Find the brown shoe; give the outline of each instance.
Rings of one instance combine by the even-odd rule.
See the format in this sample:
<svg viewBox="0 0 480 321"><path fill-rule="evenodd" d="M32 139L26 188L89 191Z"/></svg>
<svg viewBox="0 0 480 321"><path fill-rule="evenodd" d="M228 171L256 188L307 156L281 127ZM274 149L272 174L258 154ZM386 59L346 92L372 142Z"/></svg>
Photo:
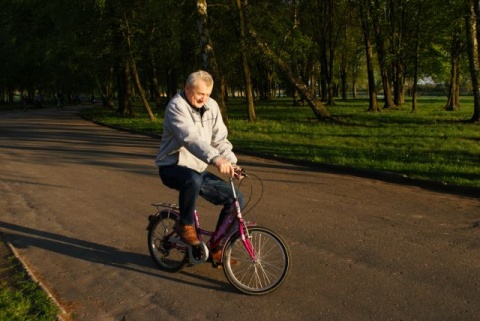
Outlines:
<svg viewBox="0 0 480 321"><path fill-rule="evenodd" d="M210 256L212 261L212 266L215 268L220 268L222 265L221 261L222 259L223 252L222 250L218 250L216 251L210 252ZM231 259L230 261L230 265L235 265L239 264L239 261L234 259Z"/></svg>
<svg viewBox="0 0 480 321"><path fill-rule="evenodd" d="M198 239L196 231L194 226L192 225L182 225L177 227L177 233L182 241L188 244L193 245L199 245L200 243L199 239Z"/></svg>
<svg viewBox="0 0 480 321"><path fill-rule="evenodd" d="M223 252L222 250L218 250L218 251L210 253L212 259L212 263L217 264L221 263Z"/></svg>

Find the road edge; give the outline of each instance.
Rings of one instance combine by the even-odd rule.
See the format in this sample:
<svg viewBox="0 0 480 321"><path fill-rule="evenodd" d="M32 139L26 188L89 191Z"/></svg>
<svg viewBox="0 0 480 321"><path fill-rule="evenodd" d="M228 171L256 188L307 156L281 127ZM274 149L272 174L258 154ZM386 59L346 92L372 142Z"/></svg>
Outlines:
<svg viewBox="0 0 480 321"><path fill-rule="evenodd" d="M325 164L302 160L296 160L275 155L249 151L241 148L234 148L235 153L278 161L283 163L306 167L311 169L330 173L347 175L366 178L379 180L385 182L403 185L414 186L432 191L467 197L480 198L480 188L470 186L449 184L442 182L436 181L415 179L404 174L377 170L355 168L339 165ZM105 124L78 113L77 115L84 120L89 121L95 124L117 130L145 136L157 139L161 139L161 135L153 133L145 132L122 127Z"/></svg>

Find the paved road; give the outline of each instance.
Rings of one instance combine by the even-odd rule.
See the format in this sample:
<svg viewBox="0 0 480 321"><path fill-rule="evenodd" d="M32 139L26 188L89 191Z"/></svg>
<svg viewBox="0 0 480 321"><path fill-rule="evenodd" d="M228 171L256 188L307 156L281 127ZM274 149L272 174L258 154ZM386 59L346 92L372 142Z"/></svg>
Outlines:
<svg viewBox="0 0 480 321"><path fill-rule="evenodd" d="M480 219L480 200L476 198L437 193L416 187L396 185L370 179L328 173L239 154L240 163L251 173L261 177L265 186L263 200L248 217L277 231L285 238L292 252L292 269L287 281L279 290L266 296L254 297L239 294L229 285L221 270L214 270L207 264L188 268L176 274L165 273L157 269L148 254L145 229L148 215L155 210L148 204L158 201L176 201L176 193L160 185L153 161L159 143L156 139L105 128L77 118L75 109L64 111L46 110L0 113L0 230L36 275L75 320L278 320L474 320L480 315L480 229L476 224ZM199 205L204 227L214 226L217 210L202 201Z"/></svg>

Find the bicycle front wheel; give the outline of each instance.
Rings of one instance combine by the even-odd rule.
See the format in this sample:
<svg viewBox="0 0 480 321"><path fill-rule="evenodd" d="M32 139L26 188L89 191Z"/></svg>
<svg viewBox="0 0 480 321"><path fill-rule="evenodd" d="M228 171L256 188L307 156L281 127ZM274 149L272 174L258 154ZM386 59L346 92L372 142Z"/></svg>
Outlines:
<svg viewBox="0 0 480 321"><path fill-rule="evenodd" d="M255 260L253 260L247 251L241 239L239 234L232 237L225 246L225 250L223 254L223 266L225 275L231 284L241 292L252 295L257 295L266 294L276 289L285 281L290 263L290 255L287 247L284 241L274 232L266 228L257 226L249 228L250 241L255 254Z"/></svg>
<svg viewBox="0 0 480 321"><path fill-rule="evenodd" d="M177 235L174 231L174 227L178 221L178 217L167 212L163 212L153 218L148 231L148 247L152 258L158 265L161 269L170 272L177 272L183 268L188 262L188 256L187 249L169 241L172 237Z"/></svg>

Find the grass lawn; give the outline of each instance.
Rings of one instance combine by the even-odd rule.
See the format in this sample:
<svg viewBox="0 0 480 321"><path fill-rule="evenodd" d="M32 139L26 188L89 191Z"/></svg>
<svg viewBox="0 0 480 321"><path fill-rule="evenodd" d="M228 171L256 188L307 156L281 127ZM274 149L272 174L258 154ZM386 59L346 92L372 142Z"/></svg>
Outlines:
<svg viewBox="0 0 480 321"><path fill-rule="evenodd" d="M53 303L48 296L40 287L40 286L31 280L23 269L23 266L17 261L0 236L0 320L5 321L15 320L48 321L56 321L60 310Z"/></svg>
<svg viewBox="0 0 480 321"><path fill-rule="evenodd" d="M473 115L473 103L470 97L461 97L461 109L456 111L447 111L443 109L446 100L443 96L438 98L427 97L418 99L417 113L411 113L410 101L397 110L384 110L380 113L372 113L366 112L368 100L337 101L335 106L327 107L331 114L342 122L318 122L309 106L292 106L291 99L279 99L266 102L256 102L257 122L246 121L246 105L244 99L230 99L227 103L230 132L229 138L236 148L298 160L305 160L321 164L338 165L362 169L378 170L398 173L416 179L431 180L450 184L480 187L480 125L463 122ZM84 111L91 119L111 125L147 132L162 134L162 111L158 112L154 121L150 121L143 111L143 107L135 107L136 117L127 117L116 114L110 110L97 108Z"/></svg>

